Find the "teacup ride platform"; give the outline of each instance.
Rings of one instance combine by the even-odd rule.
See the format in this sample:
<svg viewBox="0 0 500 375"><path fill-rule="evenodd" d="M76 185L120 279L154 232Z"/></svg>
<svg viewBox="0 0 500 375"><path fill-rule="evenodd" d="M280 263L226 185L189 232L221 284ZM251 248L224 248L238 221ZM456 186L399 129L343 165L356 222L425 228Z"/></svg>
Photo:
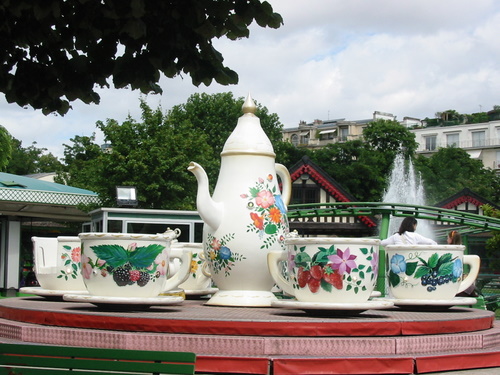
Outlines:
<svg viewBox="0 0 500 375"><path fill-rule="evenodd" d="M178 304L155 306L98 305L89 303L71 302L37 296L0 299L0 341L106 348L146 350L191 351L197 354L196 373L262 374L410 374L492 367L500 367L500 326L495 320L493 312L461 306L435 306L431 309L420 306L406 306L367 310L323 310L270 307L226 307L205 305L206 299L185 300Z"/></svg>

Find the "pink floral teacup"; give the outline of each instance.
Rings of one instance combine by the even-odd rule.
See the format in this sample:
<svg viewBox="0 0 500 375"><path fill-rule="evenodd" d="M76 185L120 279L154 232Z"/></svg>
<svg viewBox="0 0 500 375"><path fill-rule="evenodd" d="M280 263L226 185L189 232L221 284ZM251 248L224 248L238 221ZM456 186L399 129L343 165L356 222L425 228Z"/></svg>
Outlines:
<svg viewBox="0 0 500 375"><path fill-rule="evenodd" d="M86 291L80 271L81 247L81 243L79 237L60 236L56 238L40 237L32 237L35 265L35 275L41 287L46 290L75 291Z"/></svg>
<svg viewBox="0 0 500 375"><path fill-rule="evenodd" d="M278 285L284 292L294 296L301 302L341 303L358 303L368 301L377 281L379 245L380 241L376 239L323 237L313 238L302 238L294 236L285 239L287 251L273 251L268 254L268 264L271 275ZM286 273L279 265L286 261Z"/></svg>
<svg viewBox="0 0 500 375"><path fill-rule="evenodd" d="M82 242L82 254L81 263L83 280L89 293L94 296L147 298L156 297L164 292L175 288L189 276L191 254L190 250L171 250L171 241L178 236L175 231L168 231L162 234L93 233L83 233L79 235ZM181 258L182 264L178 271L169 278L167 276L169 260L170 256L177 256Z"/></svg>

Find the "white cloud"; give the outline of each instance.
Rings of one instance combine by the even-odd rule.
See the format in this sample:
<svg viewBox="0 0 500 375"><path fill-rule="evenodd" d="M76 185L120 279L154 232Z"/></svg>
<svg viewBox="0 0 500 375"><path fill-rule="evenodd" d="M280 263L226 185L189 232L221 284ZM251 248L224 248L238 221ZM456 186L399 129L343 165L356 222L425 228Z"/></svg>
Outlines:
<svg viewBox="0 0 500 375"><path fill-rule="evenodd" d="M433 117L435 112L452 109L465 114L489 109L500 103L500 45L497 38L500 33L500 4L493 0L349 0L271 0L274 9L284 17L284 26L276 30L252 25L250 38L233 41L223 39L213 42L224 56L226 65L238 72L241 81L235 87L217 85L194 87L189 76L160 80L164 94L147 96L147 101L154 108L161 104L164 110L185 102L194 92L217 92L232 91L235 97L245 96L249 92L260 103L278 115L286 127L296 126L300 120L336 118L361 119L371 118L373 111L391 112L401 119L405 116L420 117ZM129 115L139 120L139 93L126 90L100 90L102 99L99 107L75 103L72 112L65 117L44 116L39 112L23 109L0 100L0 123L26 146L34 141L58 155L62 155L62 145L75 135L90 135L96 130L95 121L113 118L121 122Z"/></svg>

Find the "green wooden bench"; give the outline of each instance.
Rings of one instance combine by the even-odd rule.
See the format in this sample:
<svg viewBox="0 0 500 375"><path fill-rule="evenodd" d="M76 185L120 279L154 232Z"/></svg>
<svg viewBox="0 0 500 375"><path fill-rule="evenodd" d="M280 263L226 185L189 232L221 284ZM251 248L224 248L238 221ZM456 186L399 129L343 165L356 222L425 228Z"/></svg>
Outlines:
<svg viewBox="0 0 500 375"><path fill-rule="evenodd" d="M195 353L183 352L172 352L137 350L89 348L27 344L10 344L0 343L0 374L4 375L85 375L108 374L194 374L196 357Z"/></svg>

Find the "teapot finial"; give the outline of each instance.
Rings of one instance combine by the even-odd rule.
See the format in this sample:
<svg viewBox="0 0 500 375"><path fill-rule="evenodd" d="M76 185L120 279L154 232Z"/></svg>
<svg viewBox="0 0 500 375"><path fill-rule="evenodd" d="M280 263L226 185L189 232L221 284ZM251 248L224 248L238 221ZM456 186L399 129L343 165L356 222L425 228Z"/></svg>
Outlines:
<svg viewBox="0 0 500 375"><path fill-rule="evenodd" d="M250 93L249 93L242 106L242 110L244 114L246 114L255 115L256 107L255 103L251 97Z"/></svg>

